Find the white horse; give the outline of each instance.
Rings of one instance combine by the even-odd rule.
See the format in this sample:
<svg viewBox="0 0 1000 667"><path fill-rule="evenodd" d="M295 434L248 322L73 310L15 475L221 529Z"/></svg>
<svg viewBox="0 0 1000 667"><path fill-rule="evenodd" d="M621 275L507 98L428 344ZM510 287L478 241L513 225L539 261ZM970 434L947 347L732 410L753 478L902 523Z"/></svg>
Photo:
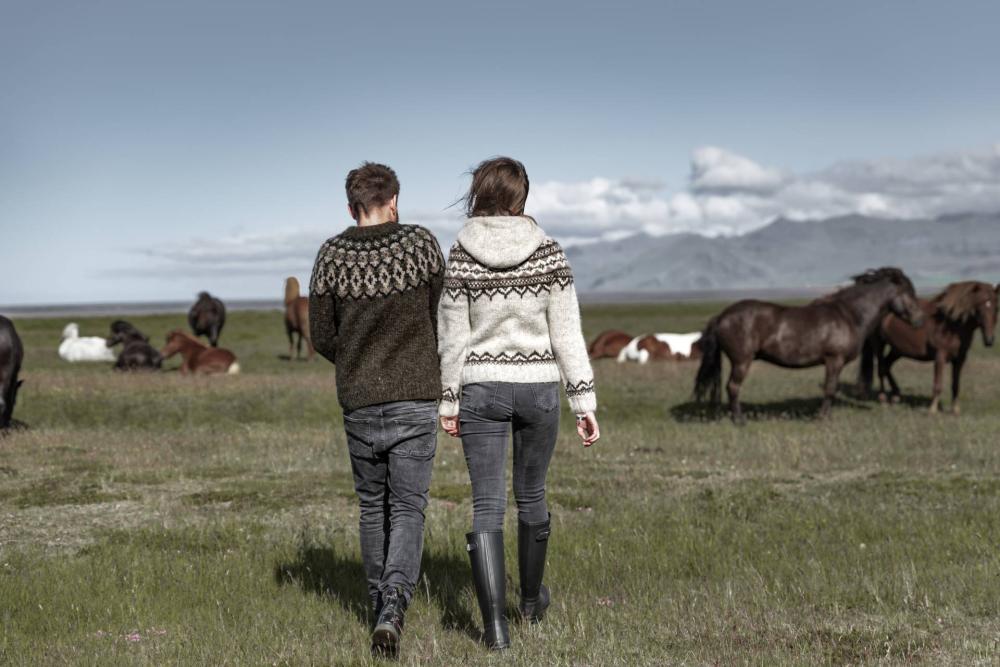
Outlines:
<svg viewBox="0 0 1000 667"><path fill-rule="evenodd" d="M116 361L114 351L108 348L104 338L96 337L79 337L79 326L75 323L70 323L63 330L61 342L58 349L59 356L64 360L69 362L92 361Z"/></svg>
<svg viewBox="0 0 1000 667"><path fill-rule="evenodd" d="M685 358L690 357L693 344L701 338L701 332L691 333L657 333L652 335L659 341L667 344L673 354L678 354ZM642 350L638 348L639 342L649 334L644 334L634 338L622 349L617 358L618 364L630 361L646 364L649 360L650 354L648 350Z"/></svg>

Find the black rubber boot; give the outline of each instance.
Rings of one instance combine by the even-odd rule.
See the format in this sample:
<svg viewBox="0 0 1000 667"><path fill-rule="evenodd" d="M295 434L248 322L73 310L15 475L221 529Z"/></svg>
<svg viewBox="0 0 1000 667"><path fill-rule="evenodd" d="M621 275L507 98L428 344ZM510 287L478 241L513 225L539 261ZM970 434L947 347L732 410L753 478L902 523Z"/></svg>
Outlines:
<svg viewBox="0 0 1000 667"><path fill-rule="evenodd" d="M398 589L392 589L381 596L382 605L377 618L372 636L372 653L378 657L397 658L403 628L407 602L403 594Z"/></svg>
<svg viewBox="0 0 1000 667"><path fill-rule="evenodd" d="M510 644L508 626L506 616L504 546L502 530L467 533L467 548L470 558L475 590L483 618L484 629L483 640L490 649L497 650L509 648Z"/></svg>
<svg viewBox="0 0 1000 667"><path fill-rule="evenodd" d="M550 603L549 589L542 583L550 529L550 519L543 522L532 524L518 521L518 556L520 575L520 587L521 597L519 608L522 619L532 622L539 622Z"/></svg>

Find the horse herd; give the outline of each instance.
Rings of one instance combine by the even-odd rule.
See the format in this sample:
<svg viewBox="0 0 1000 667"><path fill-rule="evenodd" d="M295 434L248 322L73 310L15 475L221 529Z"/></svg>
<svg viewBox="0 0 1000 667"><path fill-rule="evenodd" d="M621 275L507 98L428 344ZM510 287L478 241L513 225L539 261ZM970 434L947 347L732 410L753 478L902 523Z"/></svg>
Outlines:
<svg viewBox="0 0 1000 667"><path fill-rule="evenodd" d="M669 334L655 334L634 338L615 330L602 332L590 345L590 358L616 357L619 362L670 359L701 359L694 386L695 400L717 405L721 402L723 354L730 361L730 373L726 386L731 417L737 425L746 422L739 394L753 361L759 359L784 368L825 367L820 417L828 416L844 365L861 357L857 388L860 395L869 397L877 368L880 402L899 402L900 390L891 369L901 357L934 364L931 413L939 411L945 365L951 364L952 411L958 415L961 374L976 331L980 329L985 346L993 346L1000 294L1000 286L974 281L952 283L930 300L918 299L911 281L899 268L883 267L855 276L849 286L801 306L787 306L755 300L743 300L729 306L707 323L685 355L668 342Z"/></svg>
<svg viewBox="0 0 1000 667"><path fill-rule="evenodd" d="M786 368L825 367L821 416L828 416L844 365L861 357L857 386L861 395L870 395L877 371L880 402L899 402L900 389L891 369L901 357L934 364L931 412L939 411L945 366L951 365L952 412L958 413L961 374L977 329L988 347L994 343L1000 287L976 280L954 283L929 300L918 299L911 281L899 268L884 267L855 276L851 285L801 306L788 306L750 299L734 303L709 320L702 332L674 334L660 333L632 336L618 329L600 333L589 346L590 359L615 358L618 362L699 361L694 390L695 400L721 403L723 354L730 362L730 373L726 386L731 417L736 424L746 423L739 394L753 361L759 359ZM223 302L203 291L187 315L191 334L176 328L167 334L165 346L157 350L146 335L124 319L113 322L108 337L81 337L76 323L66 325L58 353L66 361L112 361L119 371L160 370L164 360L181 355L181 374L239 373L240 367L235 354L217 346L227 317ZM0 430L11 426L25 351L12 321L0 315ZM284 321L289 343L288 359L301 358L303 340L307 346L307 360L315 357L308 325L308 298L301 296L298 279L291 277L285 280ZM207 346L198 337L208 337Z"/></svg>

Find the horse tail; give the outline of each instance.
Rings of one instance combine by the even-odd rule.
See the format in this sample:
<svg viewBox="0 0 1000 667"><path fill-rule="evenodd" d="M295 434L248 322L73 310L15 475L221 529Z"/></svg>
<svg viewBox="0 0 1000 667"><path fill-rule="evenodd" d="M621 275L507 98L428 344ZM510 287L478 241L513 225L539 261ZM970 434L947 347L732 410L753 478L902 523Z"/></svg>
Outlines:
<svg viewBox="0 0 1000 667"><path fill-rule="evenodd" d="M297 278L293 276L294 277L288 277L285 281L284 292L285 290L284 302L286 305L294 302L300 295L300 286Z"/></svg>
<svg viewBox="0 0 1000 667"><path fill-rule="evenodd" d="M696 402L702 402L708 399L714 404L718 404L721 400L721 380L722 372L721 349L718 338L718 318L712 318L701 335L700 342L702 356L695 383L694 398Z"/></svg>
<svg viewBox="0 0 1000 667"><path fill-rule="evenodd" d="M240 373L240 366L238 362L234 361L228 368L226 372L229 375L236 375Z"/></svg>
<svg viewBox="0 0 1000 667"><path fill-rule="evenodd" d="M861 352L861 357L858 374L857 385L858 390L864 394L868 394L872 389L874 378L876 345L881 344L878 340L877 334L873 334L863 342Z"/></svg>

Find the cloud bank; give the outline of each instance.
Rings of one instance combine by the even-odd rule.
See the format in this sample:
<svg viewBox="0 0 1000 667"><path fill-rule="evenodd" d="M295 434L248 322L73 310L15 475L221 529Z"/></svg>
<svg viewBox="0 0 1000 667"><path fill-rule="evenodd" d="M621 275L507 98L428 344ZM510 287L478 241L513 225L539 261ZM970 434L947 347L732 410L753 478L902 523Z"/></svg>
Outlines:
<svg viewBox="0 0 1000 667"><path fill-rule="evenodd" d="M688 182L684 189L670 194L664 187L598 178L576 183L548 182L534 187L529 202L530 210L551 231L580 239L599 239L611 234L643 232L656 235L687 232L711 236L741 234L762 226L779 216L804 221L854 213L883 218L931 218L950 213L1000 211L1000 143L987 150L945 153L903 160L879 160L840 162L815 173L797 174L759 164L751 159L718 147L702 147L693 151Z"/></svg>
<svg viewBox="0 0 1000 667"><path fill-rule="evenodd" d="M765 225L777 217L808 221L855 213L874 217L916 219L963 212L1000 212L1000 143L986 150L943 153L915 158L839 162L818 172L798 174L760 163L719 147L701 147L692 152L688 182L682 190L671 192L657 180L616 180L598 177L578 182L551 181L532 185L527 209L547 230L568 245L621 238L638 233L652 234L693 233L709 236L742 234ZM191 240L145 251L152 263L144 269L150 273L178 266L195 273L287 273L309 271L316 251L330 230L287 228L280 231ZM461 223L459 211L408 214L406 220L426 225L440 235L443 246L453 239Z"/></svg>

